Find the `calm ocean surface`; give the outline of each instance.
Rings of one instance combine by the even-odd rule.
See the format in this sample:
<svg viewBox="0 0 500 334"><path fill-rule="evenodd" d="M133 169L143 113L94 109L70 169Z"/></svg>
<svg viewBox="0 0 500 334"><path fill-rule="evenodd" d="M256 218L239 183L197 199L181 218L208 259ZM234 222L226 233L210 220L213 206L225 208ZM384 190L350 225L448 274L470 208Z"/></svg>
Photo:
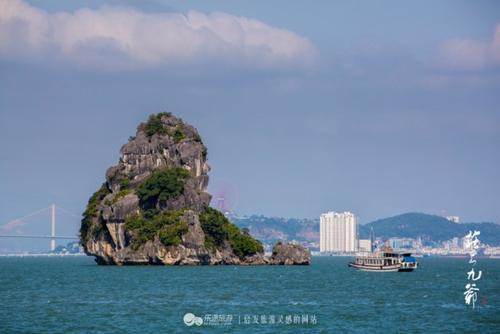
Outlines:
<svg viewBox="0 0 500 334"><path fill-rule="evenodd" d="M238 333L322 333L367 332L414 333L459 332L500 333L500 260L478 259L475 269L484 271L481 279L476 282L480 290L476 310L464 305L463 292L470 266L467 259L427 258L418 259L422 267L411 273L373 273L359 272L347 267L348 258L336 257L314 257L312 266L212 267L166 267L156 266L116 267L95 265L92 258L83 257L47 258L5 258L0 258L0 333L207 333L215 332ZM185 326L183 316L188 312L205 319L203 326ZM221 324L229 319L233 318L230 325Z"/></svg>

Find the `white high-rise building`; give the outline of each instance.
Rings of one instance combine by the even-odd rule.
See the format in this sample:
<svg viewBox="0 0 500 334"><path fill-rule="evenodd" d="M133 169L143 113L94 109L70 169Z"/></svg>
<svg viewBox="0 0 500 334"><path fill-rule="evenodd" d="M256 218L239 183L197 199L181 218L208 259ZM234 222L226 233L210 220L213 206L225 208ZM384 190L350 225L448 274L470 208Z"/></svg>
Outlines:
<svg viewBox="0 0 500 334"><path fill-rule="evenodd" d="M358 240L358 250L364 252L371 252L372 250L372 244L371 239L362 239Z"/></svg>
<svg viewBox="0 0 500 334"><path fill-rule="evenodd" d="M357 231L357 220L355 215L350 212L339 213L335 212L327 212L320 215L320 252L354 252L358 250Z"/></svg>
<svg viewBox="0 0 500 334"><path fill-rule="evenodd" d="M458 216L447 216L446 219L450 221L455 223L459 223L460 221L460 217Z"/></svg>

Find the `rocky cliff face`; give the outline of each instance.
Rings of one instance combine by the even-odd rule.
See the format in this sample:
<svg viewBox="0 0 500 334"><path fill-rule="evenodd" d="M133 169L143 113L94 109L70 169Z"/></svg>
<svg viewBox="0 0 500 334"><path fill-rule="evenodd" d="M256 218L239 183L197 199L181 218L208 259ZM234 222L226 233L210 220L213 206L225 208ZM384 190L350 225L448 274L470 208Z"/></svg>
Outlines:
<svg viewBox="0 0 500 334"><path fill-rule="evenodd" d="M106 173L106 180L99 190L91 197L84 213L80 231L81 241L86 253L95 257L98 264L168 264L172 265L227 264L308 264L310 260L309 252L297 245L277 245L271 257L265 257L261 243L231 223L218 211L209 207L211 196L207 191L209 166L207 162L207 151L196 129L168 113L162 113L151 115L147 122L140 124L135 135L121 149L121 156L118 164L108 169Z"/></svg>

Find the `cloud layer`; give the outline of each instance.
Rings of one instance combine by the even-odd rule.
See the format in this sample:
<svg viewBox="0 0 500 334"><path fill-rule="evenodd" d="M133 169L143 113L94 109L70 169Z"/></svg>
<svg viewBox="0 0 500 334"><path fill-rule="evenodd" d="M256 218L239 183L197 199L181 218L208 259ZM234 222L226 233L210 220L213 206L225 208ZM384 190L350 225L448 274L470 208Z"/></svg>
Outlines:
<svg viewBox="0 0 500 334"><path fill-rule="evenodd" d="M500 67L500 24L497 24L493 38L491 41L485 41L466 39L455 39L445 42L442 46L440 52L440 60L448 66L465 70L479 70Z"/></svg>
<svg viewBox="0 0 500 334"><path fill-rule="evenodd" d="M185 15L176 13L144 13L132 9L111 7L103 7L97 10L81 9L73 13L49 13L31 6L20 0L0 0L0 57L15 59L23 58L39 60L59 60L96 67L118 68L151 67L164 65L195 64L216 61L240 66L272 68L307 67L314 62L317 52L312 43L306 39L292 32L267 25L257 20L220 13L205 14L193 11Z"/></svg>

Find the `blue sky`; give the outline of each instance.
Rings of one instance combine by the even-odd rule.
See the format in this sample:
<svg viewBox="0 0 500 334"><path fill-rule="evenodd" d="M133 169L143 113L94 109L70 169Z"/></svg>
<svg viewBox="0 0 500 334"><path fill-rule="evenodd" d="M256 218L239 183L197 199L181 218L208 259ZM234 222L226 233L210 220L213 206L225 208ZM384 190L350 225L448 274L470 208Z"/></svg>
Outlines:
<svg viewBox="0 0 500 334"><path fill-rule="evenodd" d="M150 113L169 110L199 129L209 150L211 193L225 191L237 213L292 217L317 217L326 210L354 211L362 222L409 211L460 215L464 221L500 221L500 3L493 1L427 1L410 3L397 1L238 1L1 1L0 14L0 221L6 222L54 202L76 213L82 212L87 200L104 179L105 169L118 161L120 147Z"/></svg>

